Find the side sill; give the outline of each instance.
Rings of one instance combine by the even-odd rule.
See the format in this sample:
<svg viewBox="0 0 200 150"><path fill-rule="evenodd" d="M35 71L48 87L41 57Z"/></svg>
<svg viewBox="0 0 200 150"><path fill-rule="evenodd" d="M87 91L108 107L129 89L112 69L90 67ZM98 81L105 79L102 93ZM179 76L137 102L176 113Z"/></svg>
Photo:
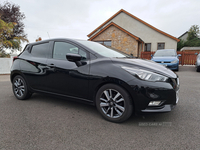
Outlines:
<svg viewBox="0 0 200 150"><path fill-rule="evenodd" d="M86 99L75 97L62 94L55 93L39 90L32 89L30 90L36 92L34 93L39 93L48 94L61 97L65 98L69 98L69 100L72 99L76 101L86 103L91 105L95 105L94 102L94 101Z"/></svg>

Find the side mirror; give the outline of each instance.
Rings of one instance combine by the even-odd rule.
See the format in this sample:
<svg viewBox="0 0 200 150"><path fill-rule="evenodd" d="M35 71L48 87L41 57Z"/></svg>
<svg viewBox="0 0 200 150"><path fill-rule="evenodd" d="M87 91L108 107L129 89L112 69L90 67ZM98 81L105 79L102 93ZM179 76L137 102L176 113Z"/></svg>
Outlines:
<svg viewBox="0 0 200 150"><path fill-rule="evenodd" d="M181 54L178 54L178 57L181 57Z"/></svg>
<svg viewBox="0 0 200 150"><path fill-rule="evenodd" d="M198 55L198 53L195 53L195 55Z"/></svg>
<svg viewBox="0 0 200 150"><path fill-rule="evenodd" d="M80 61L82 56L78 54L68 53L67 53L66 57L68 61L74 62L79 61Z"/></svg>
<svg viewBox="0 0 200 150"><path fill-rule="evenodd" d="M151 53L151 57L153 57L153 55Z"/></svg>
<svg viewBox="0 0 200 150"><path fill-rule="evenodd" d="M75 62L77 66L81 66L82 65L80 61L82 57L82 56L78 54L68 53L67 52L66 58L68 61Z"/></svg>

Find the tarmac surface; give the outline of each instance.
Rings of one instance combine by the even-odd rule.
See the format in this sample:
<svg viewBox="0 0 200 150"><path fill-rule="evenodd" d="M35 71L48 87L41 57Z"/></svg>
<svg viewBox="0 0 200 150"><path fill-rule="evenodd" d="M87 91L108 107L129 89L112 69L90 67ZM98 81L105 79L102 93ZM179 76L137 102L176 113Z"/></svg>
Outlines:
<svg viewBox="0 0 200 150"><path fill-rule="evenodd" d="M147 150L184 150L186 149L199 150L200 146L200 73L196 73L194 66L180 66L180 71L176 73L180 76L180 98L178 104L172 112L166 113L145 114L140 116L133 115L130 119L123 123L118 124L109 122L103 119L97 111L95 107L50 96L39 94L33 94L29 100L25 101L21 101L16 99L13 94L9 77L9 75L0 75L0 150L75 150L79 149L88 150L101 149L105 150L109 149L118 150L126 150L131 149L140 150L138 149Z"/></svg>

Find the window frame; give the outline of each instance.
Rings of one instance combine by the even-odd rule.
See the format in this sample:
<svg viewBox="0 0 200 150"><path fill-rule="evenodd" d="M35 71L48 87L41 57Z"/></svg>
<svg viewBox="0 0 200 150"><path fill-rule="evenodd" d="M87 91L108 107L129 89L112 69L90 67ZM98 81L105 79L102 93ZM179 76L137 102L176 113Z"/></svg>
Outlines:
<svg viewBox="0 0 200 150"><path fill-rule="evenodd" d="M144 51L147 52L151 52L151 45L153 44L149 43L145 43ZM145 48L147 48L146 44L150 44L150 51L146 51L148 50Z"/></svg>
<svg viewBox="0 0 200 150"><path fill-rule="evenodd" d="M164 47L160 49L165 49L165 42L159 42L161 43L157 43L157 50L161 50L159 49L158 48L158 44L164 44Z"/></svg>
<svg viewBox="0 0 200 150"><path fill-rule="evenodd" d="M105 45L104 42L111 42L111 46L109 47L112 47L112 40L96 40L98 41L93 41L99 43L105 46L109 46L107 45Z"/></svg>

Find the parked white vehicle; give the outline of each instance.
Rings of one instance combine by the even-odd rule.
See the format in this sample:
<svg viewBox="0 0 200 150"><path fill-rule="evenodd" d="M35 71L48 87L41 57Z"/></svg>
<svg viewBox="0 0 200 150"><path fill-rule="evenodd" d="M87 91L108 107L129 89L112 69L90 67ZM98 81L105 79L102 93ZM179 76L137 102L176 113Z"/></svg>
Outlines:
<svg viewBox="0 0 200 150"><path fill-rule="evenodd" d="M198 72L200 72L200 52L197 56L195 65L197 73Z"/></svg>

